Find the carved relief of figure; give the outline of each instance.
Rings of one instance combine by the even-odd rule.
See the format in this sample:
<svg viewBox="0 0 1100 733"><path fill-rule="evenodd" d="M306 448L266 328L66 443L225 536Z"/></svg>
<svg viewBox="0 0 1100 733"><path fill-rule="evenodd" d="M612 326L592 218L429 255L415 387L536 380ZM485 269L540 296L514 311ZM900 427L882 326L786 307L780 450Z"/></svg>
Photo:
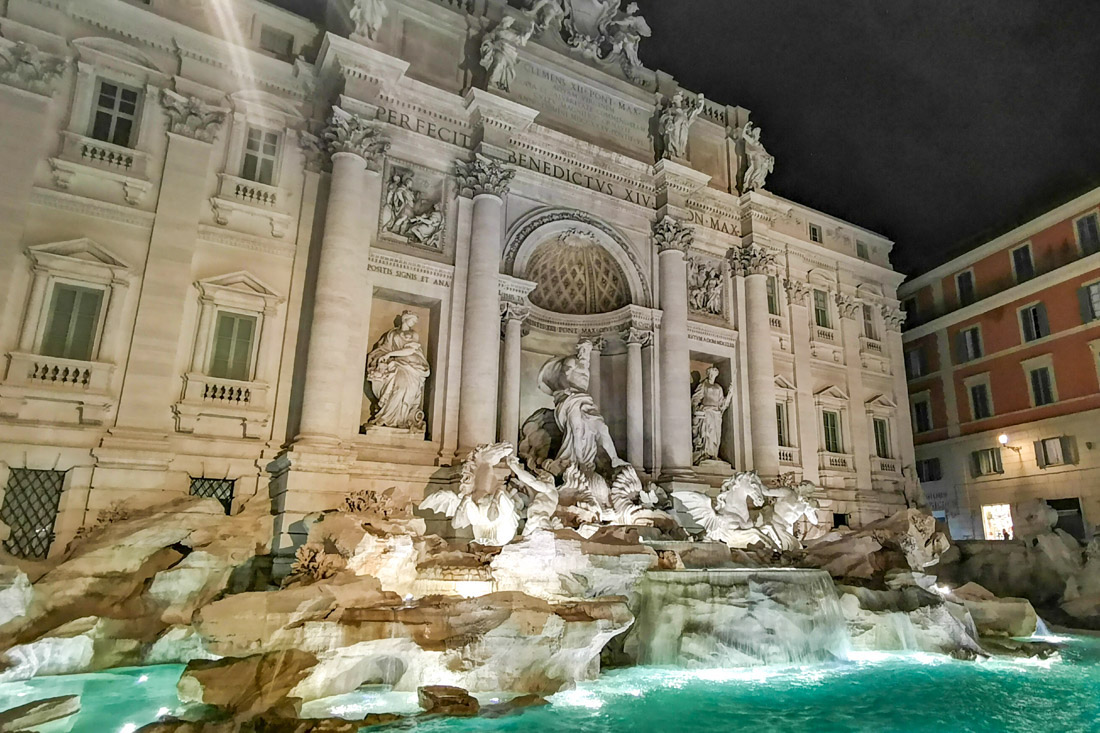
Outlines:
<svg viewBox="0 0 1100 733"><path fill-rule="evenodd" d="M723 311L722 304L722 279L720 269L699 261L690 261L688 275L689 297L689 306L694 311L711 315L721 315Z"/></svg>
<svg viewBox="0 0 1100 733"><path fill-rule="evenodd" d="M607 23L602 30L610 37L614 50L623 53L623 70L629 78L633 78L633 74L643 66L638 54L638 48L642 37L649 38L653 32L645 20L638 12L639 8L636 2L631 2L623 13L619 14Z"/></svg>
<svg viewBox="0 0 1100 733"><path fill-rule="evenodd" d="M774 157L767 152L760 140L761 129L747 121L741 133L745 148L745 156L748 162L743 179L742 192L763 189L768 175L774 170Z"/></svg>
<svg viewBox="0 0 1100 733"><path fill-rule="evenodd" d="M355 27L354 33L361 36L365 36L371 40L375 40L376 35L388 13L384 0L355 0L350 11L349 16Z"/></svg>
<svg viewBox="0 0 1100 733"><path fill-rule="evenodd" d="M692 438L694 463L698 464L706 460L717 460L721 441L723 416L732 401L733 391L726 392L716 381L719 374L718 367L710 366L692 395Z"/></svg>
<svg viewBox="0 0 1100 733"><path fill-rule="evenodd" d="M535 33L541 33L555 24L564 16L565 11L562 5L562 0L532 0L524 13L532 21Z"/></svg>
<svg viewBox="0 0 1100 733"><path fill-rule="evenodd" d="M556 358L546 363L539 372L539 388L553 396L555 420L562 433L561 445L556 458L549 467L552 473L558 473L570 464L577 464L587 473L593 471L601 449L613 468L626 464L618 456L606 424L593 398L588 392L592 342L582 341L577 345L575 355Z"/></svg>
<svg viewBox="0 0 1100 733"><path fill-rule="evenodd" d="M662 157L686 159L689 130L692 124L702 111L705 103L704 95L698 94L694 102L687 101L682 91L678 91L664 106L659 116L659 132L662 137L663 146Z"/></svg>
<svg viewBox="0 0 1100 733"><path fill-rule="evenodd" d="M417 314L405 310L395 321L395 326L383 335L368 354L367 363L367 377L377 398L377 403L369 424L413 430L422 430L426 427L422 405L425 381L430 374L429 364L425 356L415 327L418 321Z"/></svg>
<svg viewBox="0 0 1100 733"><path fill-rule="evenodd" d="M405 233L410 239L424 245L438 249L440 245L440 239L444 222L443 206L442 202L437 202L427 212L414 216L409 220Z"/></svg>
<svg viewBox="0 0 1100 733"><path fill-rule="evenodd" d="M518 49L527 43L534 31L533 25L522 33L514 28L515 18L507 15L491 32L487 33L480 46L481 57L480 64L488 73L489 87L507 91L515 77L515 66L518 59Z"/></svg>
<svg viewBox="0 0 1100 733"><path fill-rule="evenodd" d="M387 231L400 235L405 235L407 223L412 215L420 194L412 188L413 174L408 172L397 171L392 174L386 194L383 214L383 228Z"/></svg>

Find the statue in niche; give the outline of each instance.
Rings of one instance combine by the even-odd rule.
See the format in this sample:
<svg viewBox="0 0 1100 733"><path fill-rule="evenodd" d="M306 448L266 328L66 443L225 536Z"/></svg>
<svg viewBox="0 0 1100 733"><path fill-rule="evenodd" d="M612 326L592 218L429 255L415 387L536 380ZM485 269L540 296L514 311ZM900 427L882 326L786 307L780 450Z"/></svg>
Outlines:
<svg viewBox="0 0 1100 733"><path fill-rule="evenodd" d="M388 12L384 0L354 0L348 16L354 25L354 35L365 36L373 42Z"/></svg>
<svg viewBox="0 0 1100 733"><path fill-rule="evenodd" d="M576 464L587 474L595 469L598 458L608 460L611 468L627 465L618 455L603 417L588 390L590 378L590 361L593 343L583 339L577 345L575 354L553 359L546 363L539 372L539 388L553 397L555 421L562 434L561 444L556 457L549 468L552 473L559 474L568 464Z"/></svg>
<svg viewBox="0 0 1100 733"><path fill-rule="evenodd" d="M610 38L614 52L620 52L623 57L623 70L628 78L633 79L635 74L643 65L638 54L638 49L642 38L648 38L652 35L652 31L645 19L637 13L639 9L636 2L630 2L623 13L618 13L611 19L602 25L601 29L606 36ZM618 1L615 5L617 10Z"/></svg>
<svg viewBox="0 0 1100 733"><path fill-rule="evenodd" d="M514 28L515 18L511 16L505 16L492 32L487 33L480 46L481 57L480 64L488 73L488 82L490 87L504 91L508 91L516 73L515 68L518 57L518 49L526 44L535 30L533 25L523 32Z"/></svg>
<svg viewBox="0 0 1100 733"><path fill-rule="evenodd" d="M662 138L663 145L662 158L686 159L688 138L691 125L703 110L705 99L703 94L698 94L693 103L687 100L682 91L677 91L675 95L664 105L660 113L658 130Z"/></svg>
<svg viewBox="0 0 1100 733"><path fill-rule="evenodd" d="M513 456L514 447L508 442L478 446L462 464L458 491L442 490L431 494L422 501L418 508L443 514L452 520L452 526L456 529L472 528L475 542L489 546L504 546L514 539L518 530L520 515L515 495L508 487L504 476L497 473L498 465Z"/></svg>
<svg viewBox="0 0 1100 733"><path fill-rule="evenodd" d="M719 460L718 454L721 441L723 417L732 400L733 390L725 391L716 381L719 375L719 369L713 365L707 368L705 375L692 394L692 427L693 461L696 465L708 460Z"/></svg>
<svg viewBox="0 0 1100 733"><path fill-rule="evenodd" d="M722 542L733 548L744 549L756 545L771 547L775 544L752 515L751 509L765 504L765 486L756 472L741 472L725 480L714 502L704 493L691 491L673 491L672 496L680 501L688 513L703 529L706 540Z"/></svg>
<svg viewBox="0 0 1100 733"><path fill-rule="evenodd" d="M425 416L422 406L425 382L431 372L416 330L418 319L416 314L407 310L395 319L395 327L386 332L375 344L368 355L366 376L377 399L368 425L399 428L415 431L422 431L426 429Z"/></svg>
<svg viewBox="0 0 1100 733"><path fill-rule="evenodd" d="M565 13L561 0L532 0L524 13L531 20L536 34L540 34L560 21Z"/></svg>
<svg viewBox="0 0 1100 733"><path fill-rule="evenodd" d="M721 269L698 260L690 260L688 270L689 306L693 311L710 315L721 316L723 311L722 304L722 297L723 285Z"/></svg>
<svg viewBox="0 0 1100 733"><path fill-rule="evenodd" d="M774 170L774 157L767 152L760 140L761 130L750 122L746 122L740 133L740 137L744 145L744 156L747 162L742 185L742 193L763 189L768 175Z"/></svg>
<svg viewBox="0 0 1100 733"><path fill-rule="evenodd" d="M413 188L413 174L409 171L397 170L392 174L386 192L381 219L383 230L418 244L439 249L444 222L443 203L438 201L424 209L424 195Z"/></svg>

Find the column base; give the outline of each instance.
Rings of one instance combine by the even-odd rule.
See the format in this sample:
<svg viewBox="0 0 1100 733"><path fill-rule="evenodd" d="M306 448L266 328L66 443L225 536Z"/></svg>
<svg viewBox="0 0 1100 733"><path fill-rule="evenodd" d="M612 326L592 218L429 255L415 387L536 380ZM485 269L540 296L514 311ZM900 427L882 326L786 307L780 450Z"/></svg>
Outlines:
<svg viewBox="0 0 1100 733"><path fill-rule="evenodd" d="M697 479L697 475L693 468L662 468L657 480L662 486L667 482L692 482Z"/></svg>

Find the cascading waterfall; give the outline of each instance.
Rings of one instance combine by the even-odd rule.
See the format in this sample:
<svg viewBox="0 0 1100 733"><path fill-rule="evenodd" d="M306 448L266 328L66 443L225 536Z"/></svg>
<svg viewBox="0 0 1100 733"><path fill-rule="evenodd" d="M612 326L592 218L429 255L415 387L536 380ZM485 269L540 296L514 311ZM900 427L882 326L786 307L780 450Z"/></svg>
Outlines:
<svg viewBox="0 0 1100 733"><path fill-rule="evenodd" d="M846 658L850 648L850 639L832 580L825 571L804 569L715 569L701 570L649 571L639 583L635 604L635 623L623 648L638 664L706 668L813 663Z"/></svg>

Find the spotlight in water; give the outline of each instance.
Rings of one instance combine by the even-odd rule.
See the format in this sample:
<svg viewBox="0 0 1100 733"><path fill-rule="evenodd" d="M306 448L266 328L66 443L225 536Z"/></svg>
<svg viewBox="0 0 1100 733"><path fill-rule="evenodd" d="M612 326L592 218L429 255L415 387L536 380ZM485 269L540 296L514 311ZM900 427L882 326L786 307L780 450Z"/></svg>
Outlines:
<svg viewBox="0 0 1100 733"><path fill-rule="evenodd" d="M136 723L125 723L118 731L118 733L135 733L138 727Z"/></svg>
<svg viewBox="0 0 1100 733"><path fill-rule="evenodd" d="M140 684L145 683L149 679L147 674L141 674L137 680L137 683Z"/></svg>

